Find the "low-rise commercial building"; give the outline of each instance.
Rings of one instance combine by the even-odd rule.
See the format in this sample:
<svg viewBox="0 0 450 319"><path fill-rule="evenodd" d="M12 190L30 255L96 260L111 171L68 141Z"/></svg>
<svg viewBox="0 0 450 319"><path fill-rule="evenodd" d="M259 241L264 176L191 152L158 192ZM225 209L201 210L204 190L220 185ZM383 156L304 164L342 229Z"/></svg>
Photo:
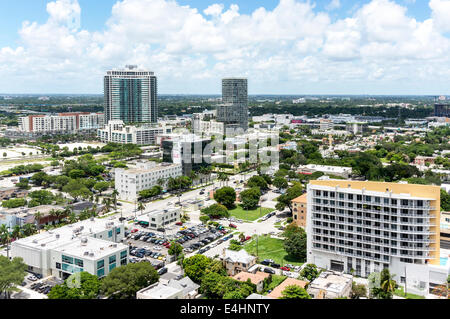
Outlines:
<svg viewBox="0 0 450 319"><path fill-rule="evenodd" d="M11 257L21 257L28 266L28 271L45 276L53 276L64 279L75 273L85 271L100 277L106 276L113 268L128 264L128 246L121 244L124 234L124 225L119 223L106 220L92 218L92 219L82 221L53 230L14 241L11 245Z"/></svg>
<svg viewBox="0 0 450 319"><path fill-rule="evenodd" d="M137 292L137 299L195 299L198 295L198 290L200 286L192 281L189 277L185 277L179 280L172 279L167 284L161 283L156 283Z"/></svg>
<svg viewBox="0 0 450 319"><path fill-rule="evenodd" d="M181 211L179 207L172 207L162 210L155 210L143 215L137 217L137 221L147 226L152 229L164 228L171 224L178 222L181 218Z"/></svg>
<svg viewBox="0 0 450 319"><path fill-rule="evenodd" d="M321 165L311 164L307 164L309 165L304 165L299 167L297 171L300 174L310 175L316 172L323 172L324 174L328 174L338 176L345 178L349 178L351 176L352 172L352 168L350 167L332 166Z"/></svg>

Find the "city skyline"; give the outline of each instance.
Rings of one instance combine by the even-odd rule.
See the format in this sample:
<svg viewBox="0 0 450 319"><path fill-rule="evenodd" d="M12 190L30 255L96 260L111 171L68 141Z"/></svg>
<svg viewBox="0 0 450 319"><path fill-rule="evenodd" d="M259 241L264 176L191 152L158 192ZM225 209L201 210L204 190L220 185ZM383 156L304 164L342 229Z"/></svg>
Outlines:
<svg viewBox="0 0 450 319"><path fill-rule="evenodd" d="M180 94L220 94L220 79L228 77L245 77L249 79L249 95L273 94L280 95L432 95L450 94L446 84L450 79L450 59L446 54L450 48L449 25L446 19L450 6L449 0L414 1L408 0L374 0L370 1L326 0L321 1L267 0L251 4L241 1L192 1L142 0L104 1L100 4L82 0L33 1L21 0L8 7L9 14L1 23L3 34L0 38L0 85L4 94L102 94L101 78L106 70L128 64L137 64L158 74L161 95Z"/></svg>

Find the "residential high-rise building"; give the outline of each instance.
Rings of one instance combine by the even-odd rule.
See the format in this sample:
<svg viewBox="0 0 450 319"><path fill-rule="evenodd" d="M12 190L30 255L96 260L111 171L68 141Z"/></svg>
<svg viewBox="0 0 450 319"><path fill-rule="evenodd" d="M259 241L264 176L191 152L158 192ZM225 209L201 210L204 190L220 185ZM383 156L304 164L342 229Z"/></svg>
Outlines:
<svg viewBox="0 0 450 319"><path fill-rule="evenodd" d="M137 66L127 65L125 69L108 71L104 79L104 95L105 123L111 120L121 120L125 123L147 123L149 122L156 123L158 115L157 86L157 78L154 74L154 72L138 69Z"/></svg>
<svg viewBox="0 0 450 319"><path fill-rule="evenodd" d="M448 104L436 103L434 106L434 116L439 117L450 117L450 104Z"/></svg>
<svg viewBox="0 0 450 319"><path fill-rule="evenodd" d="M226 78L222 80L222 104L217 106L217 121L225 123L226 127L242 128L245 132L248 128L248 80L245 78Z"/></svg>
<svg viewBox="0 0 450 319"><path fill-rule="evenodd" d="M307 262L315 264L319 267L341 272L353 273L359 276L367 277L373 272L379 272L384 268L388 268L399 284L408 284L408 291L421 294L427 294L436 286L445 282L450 269L440 266L440 190L439 186L416 185L397 183L351 181L352 180L318 180L309 182L307 194L307 242Z"/></svg>
<svg viewBox="0 0 450 319"><path fill-rule="evenodd" d="M81 131L92 131L104 126L104 114L100 113L78 112L80 113L61 113L50 115L32 115L19 118L19 129L21 132L40 133L77 133Z"/></svg>

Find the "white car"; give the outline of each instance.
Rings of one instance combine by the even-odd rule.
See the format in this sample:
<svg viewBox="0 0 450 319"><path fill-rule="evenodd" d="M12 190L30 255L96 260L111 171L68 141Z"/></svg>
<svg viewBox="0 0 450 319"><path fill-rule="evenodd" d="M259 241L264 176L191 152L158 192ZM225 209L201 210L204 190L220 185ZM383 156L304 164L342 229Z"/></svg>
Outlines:
<svg viewBox="0 0 450 319"><path fill-rule="evenodd" d="M36 281L39 279L37 277L33 275L29 275L27 278L28 280L32 281Z"/></svg>

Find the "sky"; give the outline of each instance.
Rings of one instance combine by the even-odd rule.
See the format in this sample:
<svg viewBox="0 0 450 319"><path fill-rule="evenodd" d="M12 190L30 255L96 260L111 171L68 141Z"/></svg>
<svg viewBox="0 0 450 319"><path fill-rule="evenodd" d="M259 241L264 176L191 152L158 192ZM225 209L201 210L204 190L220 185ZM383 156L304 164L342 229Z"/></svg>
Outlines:
<svg viewBox="0 0 450 319"><path fill-rule="evenodd" d="M101 94L103 90L103 76L107 70L121 68L130 63L155 72L160 94L221 94L221 77L237 76L249 78L249 94L291 94L295 95L318 94L444 95L450 95L450 0L223 0L17 0L0 2L0 94Z"/></svg>

